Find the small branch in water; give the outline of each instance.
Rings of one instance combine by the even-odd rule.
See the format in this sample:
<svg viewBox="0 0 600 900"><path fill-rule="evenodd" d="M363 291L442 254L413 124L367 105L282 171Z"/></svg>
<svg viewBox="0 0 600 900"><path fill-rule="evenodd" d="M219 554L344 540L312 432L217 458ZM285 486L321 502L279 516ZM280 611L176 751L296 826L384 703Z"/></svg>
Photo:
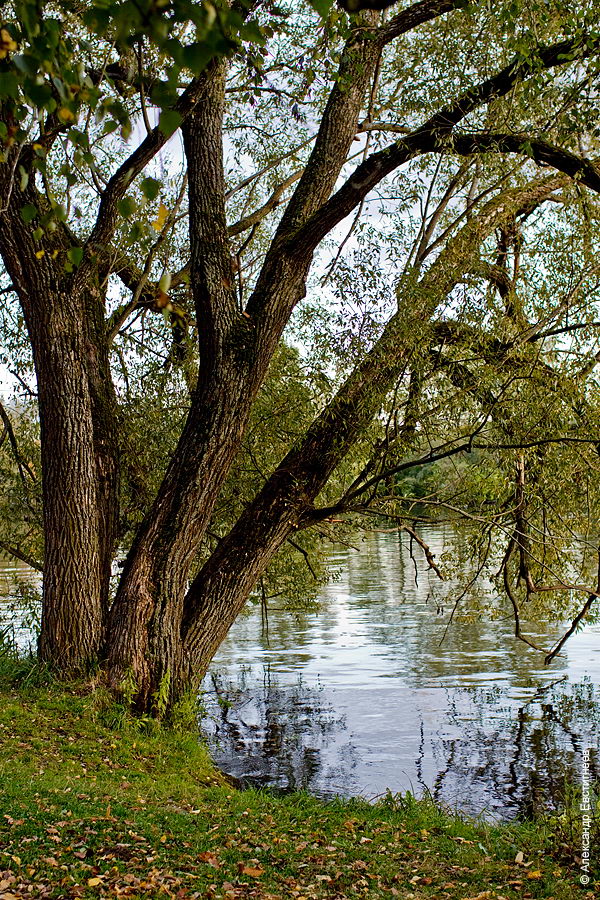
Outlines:
<svg viewBox="0 0 600 900"><path fill-rule="evenodd" d="M266 638L267 646L269 645L269 633L268 610L267 597L263 579L262 576L260 580L261 592L261 618L262 628Z"/></svg>
<svg viewBox="0 0 600 900"><path fill-rule="evenodd" d="M307 566L314 580L318 580L315 572L310 560L308 551L306 550L294 541L289 538L287 540L290 545L300 553L302 554L305 560Z"/></svg>
<svg viewBox="0 0 600 900"><path fill-rule="evenodd" d="M422 549L426 557L429 568L433 570L441 580L444 580L444 576L435 562L435 558L428 544L410 527L405 525L402 530L406 531L411 536L411 543L413 539ZM412 557L412 544L411 546L411 559Z"/></svg>
<svg viewBox="0 0 600 900"><path fill-rule="evenodd" d="M508 566L511 556L516 544L516 539L517 535L514 533L510 540L503 562L503 578L505 591L512 605L515 625L515 637L537 651L545 653L543 649L535 644L521 633L519 610L518 604L511 587Z"/></svg>

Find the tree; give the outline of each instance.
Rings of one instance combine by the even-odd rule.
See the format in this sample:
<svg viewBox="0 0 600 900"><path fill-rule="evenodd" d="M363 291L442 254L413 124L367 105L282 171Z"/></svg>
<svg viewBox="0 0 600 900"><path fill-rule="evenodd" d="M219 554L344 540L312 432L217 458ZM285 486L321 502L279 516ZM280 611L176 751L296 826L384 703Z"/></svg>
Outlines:
<svg viewBox="0 0 600 900"><path fill-rule="evenodd" d="M596 202L600 173L595 163L598 45L593 13L562 2L472 3L426 0L381 13L386 4L342 4L351 15L325 2L299 10L262 3L92 4L14 1L0 31L2 254L6 295L18 297L34 360L41 435L44 550L44 594L40 657L65 673L81 672L100 660L114 689L132 684L138 709L169 705L197 684L232 623L282 545L353 510L406 514L393 483L402 471L475 450L507 466L515 451L579 442L585 449L598 443L596 404L584 393L593 378ZM354 221L321 280L343 294L349 261L374 227L393 241L391 226L414 232L395 238L400 270L379 258L388 279L397 278L393 308L383 303L367 329L349 333L352 367L343 353L314 417L300 434L290 435L286 452L225 534L211 535L211 526L284 333L315 278L314 264L351 214ZM128 529L122 522L121 479L135 485L135 462L127 448L127 383L134 323L151 311L158 317L153 339L170 346L165 364L188 393L187 409L160 483L134 533L114 600L110 593L111 565ZM549 589L572 590L564 579L551 586L535 582L530 489L543 483L543 451L533 466L520 462L510 511L515 523L501 567L519 626L512 565L530 598ZM553 272L533 272L520 262L524 246L541 238L540 213L550 202L559 206L557 232L571 248L572 284L558 304L549 293ZM430 440L418 410L453 390L452 434ZM519 411L539 400L551 383L562 403L531 432ZM184 180L162 176L157 162L172 135L181 133ZM560 334L575 335L587 359L578 372L557 364ZM380 224L364 214L372 197L380 197ZM574 308L574 296L585 291L591 302ZM137 335L143 355L156 348ZM372 273L353 270L367 285Z"/></svg>

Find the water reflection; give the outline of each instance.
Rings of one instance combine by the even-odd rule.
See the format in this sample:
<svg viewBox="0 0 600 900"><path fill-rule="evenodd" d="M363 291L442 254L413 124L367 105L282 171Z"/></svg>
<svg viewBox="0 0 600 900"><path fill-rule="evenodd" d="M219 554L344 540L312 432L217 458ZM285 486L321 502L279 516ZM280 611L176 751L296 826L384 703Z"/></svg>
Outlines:
<svg viewBox="0 0 600 900"><path fill-rule="evenodd" d="M495 817L526 816L541 805L556 806L564 794L565 784L576 781L582 745L596 747L599 731L600 627L594 626L575 636L563 655L545 668L541 656L513 638L511 619L454 626L439 646L448 615L438 615L437 583L424 571L416 582L408 545L400 546L395 535L376 535L361 544L358 551L338 551L331 564L342 572L338 581L326 587L318 613L270 612L268 639L257 611L239 620L214 662L213 680L207 681L208 730L216 743L216 759L226 770L250 783L271 784L283 789L304 787L326 797L333 794L375 796L390 791L430 792L437 800L472 813L484 812ZM527 630L542 646L550 646L561 629L534 627ZM426 536L434 552L441 553L447 536L441 529ZM218 699L232 701L225 715Z"/></svg>
<svg viewBox="0 0 600 900"><path fill-rule="evenodd" d="M41 611L38 592L40 584L40 575L24 563L0 556L0 634L12 645L18 646L22 651L34 652Z"/></svg>

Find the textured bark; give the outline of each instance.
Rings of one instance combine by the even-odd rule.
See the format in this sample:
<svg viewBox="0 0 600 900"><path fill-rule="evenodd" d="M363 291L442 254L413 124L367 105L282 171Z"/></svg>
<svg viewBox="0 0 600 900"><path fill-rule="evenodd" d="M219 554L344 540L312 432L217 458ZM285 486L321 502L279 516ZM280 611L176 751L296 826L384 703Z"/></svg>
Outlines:
<svg viewBox="0 0 600 900"><path fill-rule="evenodd" d="M70 239L59 229L42 257L35 256L41 246L33 241L30 228L24 226L19 213L25 204L43 204L33 186L22 192L15 185L0 183L4 195L10 198L0 220L0 251L22 306L32 346L38 387L41 440L44 532L45 538L42 625L39 646L40 658L68 674L83 671L98 659L103 645L108 608L110 568L115 547L118 500L118 468L116 406L104 334L102 297L88 286L86 292L75 292L64 264Z"/></svg>
<svg viewBox="0 0 600 900"><path fill-rule="evenodd" d="M29 311L28 320L33 342L37 378L41 432L45 547L43 613L39 649L41 659L67 672L83 670L98 659L103 645L108 608L110 568L115 547L118 473L116 455L112 452L111 423L105 397L99 394L98 360L82 325L85 318L84 304L76 298L60 296L51 297L51 316L41 317L37 308Z"/></svg>

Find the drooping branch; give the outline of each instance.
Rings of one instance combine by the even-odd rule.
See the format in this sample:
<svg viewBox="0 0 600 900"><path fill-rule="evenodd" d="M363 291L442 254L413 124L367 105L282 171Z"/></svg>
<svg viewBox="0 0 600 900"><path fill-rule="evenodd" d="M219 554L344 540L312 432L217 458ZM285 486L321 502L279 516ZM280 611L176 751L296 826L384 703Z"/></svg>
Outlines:
<svg viewBox="0 0 600 900"><path fill-rule="evenodd" d="M521 629L519 605L511 586L510 579L509 565L517 540L517 536L513 535L510 540L502 565L502 571L504 588L507 596L512 606L514 622L514 633L516 638L539 652L546 652L525 635L524 635Z"/></svg>
<svg viewBox="0 0 600 900"><path fill-rule="evenodd" d="M421 548L426 558L429 568L434 571L440 580L444 580L444 576L439 567L435 561L435 557L429 546L418 534L414 529L409 526L405 525L402 527Z"/></svg>

